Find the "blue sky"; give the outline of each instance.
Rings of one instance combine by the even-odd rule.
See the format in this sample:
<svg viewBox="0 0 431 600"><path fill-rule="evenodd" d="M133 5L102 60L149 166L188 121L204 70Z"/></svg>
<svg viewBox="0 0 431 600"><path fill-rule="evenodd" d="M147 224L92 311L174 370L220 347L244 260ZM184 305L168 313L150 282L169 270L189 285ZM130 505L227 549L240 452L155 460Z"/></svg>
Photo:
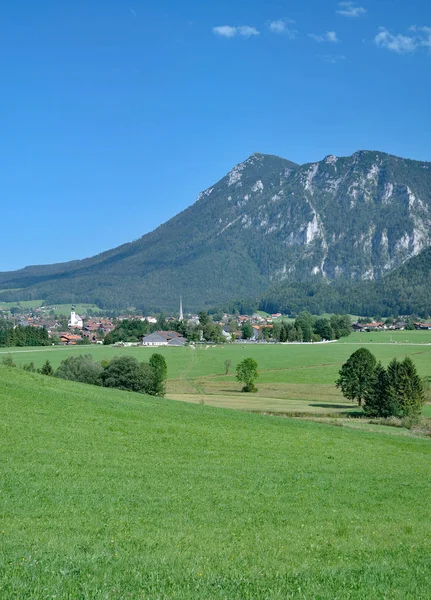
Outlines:
<svg viewBox="0 0 431 600"><path fill-rule="evenodd" d="M347 155L359 149L376 149L419 160L431 160L431 3L420 0L372 0L339 3L326 0L259 1L145 0L77 0L70 2L43 0L6 0L0 3L0 137L2 232L0 239L0 270L87 257L143 235L193 203L199 192L218 180L237 163L256 151L277 154L300 163L322 159L326 154Z"/></svg>

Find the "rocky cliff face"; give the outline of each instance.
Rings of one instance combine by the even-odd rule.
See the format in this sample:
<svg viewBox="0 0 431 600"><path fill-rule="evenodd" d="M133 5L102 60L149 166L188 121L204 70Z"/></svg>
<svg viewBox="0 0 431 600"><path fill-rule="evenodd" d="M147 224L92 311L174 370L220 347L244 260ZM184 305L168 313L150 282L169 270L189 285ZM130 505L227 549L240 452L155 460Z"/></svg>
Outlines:
<svg viewBox="0 0 431 600"><path fill-rule="evenodd" d="M2 299L43 298L47 301L97 301L103 306L133 304L167 309L175 306L180 292L186 297L189 308L198 308L235 298L256 296L270 285L283 280L308 281L377 280L431 245L431 164L403 159L377 152L362 151L344 159L330 156L319 162L300 166L276 156L255 154L235 167L219 182L201 193L193 205L151 233L132 243L83 261L44 267L29 267L18 272L0 274L0 288L21 288L20 292L1 292Z"/></svg>
<svg viewBox="0 0 431 600"><path fill-rule="evenodd" d="M377 279L431 245L431 164L400 159L377 152L359 152L348 158L328 157L320 162L298 167L289 166L275 172L269 169L260 178L256 168L257 164L271 161L271 157L255 155L237 167L217 186L204 193L223 200L225 208L217 224L219 235L239 236L246 239L254 237L262 241L262 248L267 256L261 267L271 279L284 278L308 279L316 276L331 280L342 278L355 279Z"/></svg>

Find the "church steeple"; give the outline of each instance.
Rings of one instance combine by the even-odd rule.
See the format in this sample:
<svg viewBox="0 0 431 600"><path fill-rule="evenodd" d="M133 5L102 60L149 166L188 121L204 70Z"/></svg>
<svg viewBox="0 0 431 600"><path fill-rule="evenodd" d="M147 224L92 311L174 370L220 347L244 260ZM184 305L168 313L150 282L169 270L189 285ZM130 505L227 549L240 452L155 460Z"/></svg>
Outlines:
<svg viewBox="0 0 431 600"><path fill-rule="evenodd" d="M183 314L182 297L181 295L180 297L180 305L179 320L182 321L184 317Z"/></svg>

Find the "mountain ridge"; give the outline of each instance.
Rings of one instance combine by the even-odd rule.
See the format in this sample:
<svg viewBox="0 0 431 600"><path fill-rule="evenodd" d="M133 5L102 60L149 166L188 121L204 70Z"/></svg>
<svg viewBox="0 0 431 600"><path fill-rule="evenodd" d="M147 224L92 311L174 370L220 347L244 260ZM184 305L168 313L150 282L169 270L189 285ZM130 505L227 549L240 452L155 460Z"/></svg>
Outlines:
<svg viewBox="0 0 431 600"><path fill-rule="evenodd" d="M48 265L25 267L17 271L0 273L0 300L42 298L49 302L94 301L105 307L134 305L168 309L176 305L178 294L188 295L191 309L215 304L234 297L256 297L275 282L282 280L301 282L322 280L327 282L380 279L431 245L431 163L401 158L377 151L361 150L348 157L327 156L321 161L300 165L274 155L255 153L232 169L218 182L201 192L194 203L154 230L133 241L86 259ZM21 288L14 292L8 288Z"/></svg>

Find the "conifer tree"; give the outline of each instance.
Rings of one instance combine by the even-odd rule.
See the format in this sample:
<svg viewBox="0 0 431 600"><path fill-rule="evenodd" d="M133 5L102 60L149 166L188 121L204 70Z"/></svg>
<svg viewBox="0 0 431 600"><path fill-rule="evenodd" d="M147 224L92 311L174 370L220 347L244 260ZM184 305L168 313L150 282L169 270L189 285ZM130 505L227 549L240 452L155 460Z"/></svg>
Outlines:
<svg viewBox="0 0 431 600"><path fill-rule="evenodd" d="M41 374L49 376L52 376L54 373L52 366L49 360L46 360L42 367L39 371Z"/></svg>
<svg viewBox="0 0 431 600"><path fill-rule="evenodd" d="M388 375L383 365L379 362L374 370L370 385L364 396L364 403L363 410L365 415L371 417L381 417L386 418L397 414L397 405L393 396L390 392L389 385Z"/></svg>
<svg viewBox="0 0 431 600"><path fill-rule="evenodd" d="M166 389L167 369L167 365L165 359L161 354L156 353L150 356L149 365L153 372L152 389L147 392L151 394L157 396L164 397Z"/></svg>
<svg viewBox="0 0 431 600"><path fill-rule="evenodd" d="M425 402L425 392L423 383L417 373L416 367L410 358L406 357L402 362L394 358L389 364L387 372L388 382L388 393L394 406L394 415L401 417L416 417L420 415L423 406Z"/></svg>

